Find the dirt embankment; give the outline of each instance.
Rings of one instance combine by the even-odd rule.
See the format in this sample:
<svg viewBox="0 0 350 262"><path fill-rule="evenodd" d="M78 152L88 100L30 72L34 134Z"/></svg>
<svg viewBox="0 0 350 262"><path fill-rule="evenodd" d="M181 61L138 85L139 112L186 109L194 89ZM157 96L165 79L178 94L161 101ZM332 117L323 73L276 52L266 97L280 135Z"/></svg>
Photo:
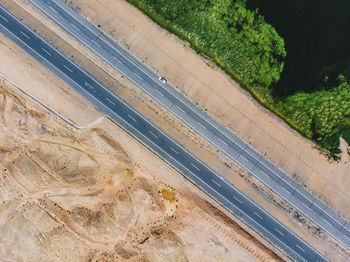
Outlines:
<svg viewBox="0 0 350 262"><path fill-rule="evenodd" d="M2 83L0 90L0 165L1 169L0 184L0 258L11 261L110 261L119 260L142 261L221 261L225 260L250 261L281 261L272 252L258 242L230 218L211 204L205 196L188 184L158 159L115 126L109 123L100 124L108 130L98 127L79 132L52 117L44 110L34 105L21 94ZM156 169L147 169L150 162ZM122 147L124 143L129 143L129 148ZM109 134L112 129L115 138ZM143 155L142 150L147 152Z"/></svg>

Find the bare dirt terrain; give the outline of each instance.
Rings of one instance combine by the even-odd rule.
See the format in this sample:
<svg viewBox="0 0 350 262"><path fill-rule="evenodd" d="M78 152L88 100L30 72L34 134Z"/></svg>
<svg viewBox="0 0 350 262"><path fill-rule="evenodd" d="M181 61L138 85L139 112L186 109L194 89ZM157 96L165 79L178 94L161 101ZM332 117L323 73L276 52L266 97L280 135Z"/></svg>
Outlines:
<svg viewBox="0 0 350 262"><path fill-rule="evenodd" d="M331 163L315 149L313 143L303 138L283 122L256 103L251 97L210 62L199 56L188 47L187 43L181 41L156 25L134 7L122 0L102 0L97 2L92 0L71 0L67 2L96 25L100 25L101 28L160 74L168 78L170 82L201 107L207 109L208 113L230 128L298 181L344 216L350 220L350 194L348 190L350 183L350 178L349 174L350 166L349 156L346 152L346 146L343 147L345 153L340 163Z"/></svg>
<svg viewBox="0 0 350 262"><path fill-rule="evenodd" d="M3 0L7 7L21 17L22 21L30 25L67 55L80 65L87 70L99 80L114 91L121 97L168 133L179 141L187 148L212 167L224 177L252 199L284 223L296 233L334 261L346 261L347 253L338 248L331 239L290 209L286 204L275 198L271 192L262 186L249 175L238 168L234 163L218 152L176 119L170 115L162 108L123 79L95 56L71 37L41 15L24 0ZM13 43L1 36L0 56L4 58L3 61L11 61L11 67L5 62L0 64L0 73L47 105L67 118L79 126L83 127L96 120L100 120L103 114L97 111L82 97L44 67L31 58ZM156 174L159 167L151 163L152 175ZM166 176L163 181L167 181L174 176L169 176L167 170L162 173ZM110 128L110 137L115 137L115 128ZM131 148L131 152L143 152L143 150ZM45 23L45 27L33 19L34 15L41 23ZM23 12L22 7L30 13L29 17ZM150 161L147 157L143 164L148 165ZM105 130L107 125L103 122L100 126ZM130 143L125 143L122 147L127 148ZM120 144L121 135L116 138ZM89 59L93 61L97 66L93 66ZM180 187L186 186L182 183ZM137 155L136 159L141 158Z"/></svg>
<svg viewBox="0 0 350 262"><path fill-rule="evenodd" d="M204 195L192 186L187 184L182 178L121 130L106 120L93 128L82 131L77 131L60 120L52 117L48 112L14 89L7 82L1 81L0 90L0 173L0 259L7 261L111 261L118 260L143 261L281 261L272 252L258 242L223 212L213 206Z"/></svg>

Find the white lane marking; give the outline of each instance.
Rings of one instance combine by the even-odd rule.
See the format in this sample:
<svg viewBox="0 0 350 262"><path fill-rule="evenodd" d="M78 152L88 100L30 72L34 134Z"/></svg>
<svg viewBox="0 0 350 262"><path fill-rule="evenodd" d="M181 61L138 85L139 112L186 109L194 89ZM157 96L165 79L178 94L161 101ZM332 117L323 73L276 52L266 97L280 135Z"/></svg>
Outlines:
<svg viewBox="0 0 350 262"><path fill-rule="evenodd" d="M119 53L133 64L135 65L134 63L114 47L111 44L106 42L102 37L101 40L105 42L108 45L114 50ZM262 162L261 162L254 156L249 152L246 151L250 155L273 173L278 175ZM225 136L238 146L245 151L245 150L242 146L230 138L225 134L224 133ZM327 212L323 211L326 214L332 219L338 223L338 224L343 225L340 223L330 215ZM204 116L199 115L202 119L206 121L215 128L217 128L211 123L202 117ZM99 36L89 28L84 25L84 27L97 36ZM58 23L65 28L66 28L63 24L58 21L53 17L51 18L56 21ZM140 70L147 74L150 78L154 80L152 76L151 76L146 72L144 72L140 67ZM33 2L39 9L45 12L40 6ZM73 18L80 23L80 21L70 14L72 18ZM289 185L291 185L281 177L280 178ZM83 40L82 40L77 36L76 36L78 39L85 43ZM295 252L288 247L286 248L290 249L294 254ZM14 16L5 10L9 15ZM300 193L299 191L292 186L296 191ZM316 206L322 210L316 203L315 206ZM311 201L311 200L306 197L307 199ZM224 152L227 154L227 152L223 151ZM333 235L330 231L331 235ZM296 253L296 255L300 256ZM301 257L301 259L305 260ZM13 34L12 32L9 33ZM40 35L39 38L41 38ZM284 244L283 241L282 244Z"/></svg>
<svg viewBox="0 0 350 262"><path fill-rule="evenodd" d="M150 134L156 138L158 138L158 136L153 133L154 132L148 131Z"/></svg>
<svg viewBox="0 0 350 262"><path fill-rule="evenodd" d="M6 18L1 15L0 15L2 19L3 19L7 22L9 22Z"/></svg>
<svg viewBox="0 0 350 262"><path fill-rule="evenodd" d="M137 122L137 120L130 115L128 113L128 117L134 121L135 122Z"/></svg>
<svg viewBox="0 0 350 262"><path fill-rule="evenodd" d="M332 227L334 226L331 224L323 218L322 219L322 220Z"/></svg>
<svg viewBox="0 0 350 262"><path fill-rule="evenodd" d="M222 187L219 183L212 179L212 182L216 184L217 186Z"/></svg>
<svg viewBox="0 0 350 262"><path fill-rule="evenodd" d="M171 147L169 147L170 149L178 155L179 155L179 152L178 152L174 149Z"/></svg>
<svg viewBox="0 0 350 262"><path fill-rule="evenodd" d="M302 202L303 206L310 210L312 209L307 205L307 204L303 202L303 204Z"/></svg>
<svg viewBox="0 0 350 262"><path fill-rule="evenodd" d="M280 235L284 236L284 235L281 231L276 228L274 230L278 232Z"/></svg>
<svg viewBox="0 0 350 262"><path fill-rule="evenodd" d="M207 129L205 126L198 122L198 123L203 129Z"/></svg>
<svg viewBox="0 0 350 262"><path fill-rule="evenodd" d="M85 85L89 87L90 89L94 89L94 87L90 84L87 82L85 82Z"/></svg>
<svg viewBox="0 0 350 262"><path fill-rule="evenodd" d="M106 98L111 104L116 105L115 103L108 98Z"/></svg>
<svg viewBox="0 0 350 262"><path fill-rule="evenodd" d="M224 133L223 133L227 138L238 146L244 151L250 155L256 160L269 170L280 178L286 183L298 192L305 196L308 200L312 202L312 200L308 198L307 197L292 186L283 178L278 175L273 171L266 165L258 159L252 154L248 151L247 151L238 143L233 140ZM137 66L135 63L125 56L122 52L118 50L113 46L102 38L100 38L101 40L109 46L115 51L121 55L135 66ZM83 26L97 37L99 37L100 36L88 27L84 25ZM217 129L211 122L206 120L202 115L198 114L202 119L208 123L213 127ZM342 226L342 224L327 213L328 212L322 211L326 214L337 223ZM141 68L139 68L139 69L156 82L157 82L155 79ZM64 28L67 28L62 23L53 17L51 18L54 20ZM68 12L66 13L69 13L71 17L79 23L82 24L78 19ZM45 12L40 6L33 2L39 9ZM82 39L75 35L79 40L86 44ZM313 204L316 206L320 209L322 210L323 209L316 204ZM128 55L130 55L135 59L137 60L137 58L131 54ZM227 152L219 147L225 153L230 156ZM159 101L162 105L163 103ZM299 208L294 205L296 208ZM108 59L107 62L109 63ZM252 150L254 150L253 147Z"/></svg>
<svg viewBox="0 0 350 262"><path fill-rule="evenodd" d="M143 81L143 78L135 72L134 73L139 79Z"/></svg>
<svg viewBox="0 0 350 262"><path fill-rule="evenodd" d="M281 186L280 187L281 189L288 193L290 193L285 187Z"/></svg>
<svg viewBox="0 0 350 262"><path fill-rule="evenodd" d="M254 214L255 215L261 219L262 220L264 219L257 213L255 211Z"/></svg>
<svg viewBox="0 0 350 262"><path fill-rule="evenodd" d="M160 91L156 89L156 91L159 95L164 96Z"/></svg>
<svg viewBox="0 0 350 262"><path fill-rule="evenodd" d="M52 56L50 52L49 52L44 48L42 48L43 51L49 55Z"/></svg>
<svg viewBox="0 0 350 262"><path fill-rule="evenodd" d="M57 13L59 12L55 9L50 5L49 4L50 9Z"/></svg>
<svg viewBox="0 0 350 262"><path fill-rule="evenodd" d="M100 44L95 41L97 40L92 40L94 43L95 44L101 48L101 45Z"/></svg>
<svg viewBox="0 0 350 262"><path fill-rule="evenodd" d="M72 69L71 70L68 66L64 65L65 68L71 72L73 72Z"/></svg>
<svg viewBox="0 0 350 262"><path fill-rule="evenodd" d="M186 112L179 106L177 104L176 107L182 111L184 113Z"/></svg>
<svg viewBox="0 0 350 262"><path fill-rule="evenodd" d="M344 237L348 239L349 241L350 239L350 238L344 234Z"/></svg>
<svg viewBox="0 0 350 262"><path fill-rule="evenodd" d="M242 201L234 196L232 197L237 201L242 204Z"/></svg>
<svg viewBox="0 0 350 262"><path fill-rule="evenodd" d="M240 157L244 160L249 163L249 162L244 156L240 155Z"/></svg>
<svg viewBox="0 0 350 262"><path fill-rule="evenodd" d="M201 170L197 167L197 166L192 163L191 164L192 166L199 171Z"/></svg>
<svg viewBox="0 0 350 262"><path fill-rule="evenodd" d="M80 31L80 30L75 24L71 23L71 24L76 30Z"/></svg>
<svg viewBox="0 0 350 262"><path fill-rule="evenodd" d="M121 63L121 62L117 57L113 56L113 57L117 62Z"/></svg>
<svg viewBox="0 0 350 262"><path fill-rule="evenodd" d="M218 136L218 138L223 144L228 145L227 143L220 138Z"/></svg>
<svg viewBox="0 0 350 262"><path fill-rule="evenodd" d="M259 170L261 174L267 177L269 177L264 171L260 170Z"/></svg>
<svg viewBox="0 0 350 262"><path fill-rule="evenodd" d="M22 31L21 30L21 34L28 38L29 39L31 38L27 35Z"/></svg>
<svg viewBox="0 0 350 262"><path fill-rule="evenodd" d="M306 251L302 248L297 244L296 243L296 247L297 247L304 252Z"/></svg>

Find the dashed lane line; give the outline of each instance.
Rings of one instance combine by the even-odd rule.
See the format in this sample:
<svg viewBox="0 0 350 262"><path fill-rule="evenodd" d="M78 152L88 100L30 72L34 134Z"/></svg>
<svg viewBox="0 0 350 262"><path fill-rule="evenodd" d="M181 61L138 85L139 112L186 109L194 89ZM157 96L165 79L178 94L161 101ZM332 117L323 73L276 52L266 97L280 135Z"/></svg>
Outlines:
<svg viewBox="0 0 350 262"><path fill-rule="evenodd" d="M25 36L25 37L29 39L31 38L27 35L22 31L21 30L21 34Z"/></svg>
<svg viewBox="0 0 350 262"><path fill-rule="evenodd" d="M158 136L153 133L154 132L148 131L150 134L156 138L158 138Z"/></svg>
<svg viewBox="0 0 350 262"><path fill-rule="evenodd" d="M135 118L128 114L127 116L135 122L137 122L137 120Z"/></svg>

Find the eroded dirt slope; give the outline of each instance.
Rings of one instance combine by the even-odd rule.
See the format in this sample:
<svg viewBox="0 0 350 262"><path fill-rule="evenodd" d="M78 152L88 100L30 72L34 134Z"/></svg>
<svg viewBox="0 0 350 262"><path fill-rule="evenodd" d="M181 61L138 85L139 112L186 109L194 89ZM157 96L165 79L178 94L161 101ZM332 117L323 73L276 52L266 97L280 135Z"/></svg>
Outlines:
<svg viewBox="0 0 350 262"><path fill-rule="evenodd" d="M145 261L279 261L275 255L238 226L235 222L208 202L205 197L177 184L177 188L166 180L160 179L145 168L142 161L133 157L134 152L127 152L118 141L99 128L94 128L82 131L74 130L38 106L34 106L21 94L8 87L0 87L0 94L0 240L0 259L7 261L109 261L120 260ZM169 172L168 176L178 176L178 180L182 179L177 173Z"/></svg>

